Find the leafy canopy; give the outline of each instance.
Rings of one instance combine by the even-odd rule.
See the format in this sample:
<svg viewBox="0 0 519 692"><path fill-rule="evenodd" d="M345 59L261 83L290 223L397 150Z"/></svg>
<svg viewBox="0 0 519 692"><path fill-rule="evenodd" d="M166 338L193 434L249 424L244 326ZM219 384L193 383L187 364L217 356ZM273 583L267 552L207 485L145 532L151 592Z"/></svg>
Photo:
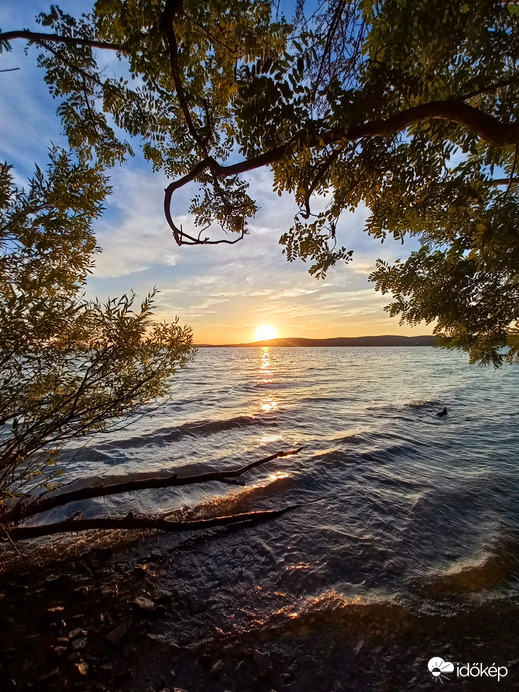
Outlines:
<svg viewBox="0 0 519 692"><path fill-rule="evenodd" d="M332 0L278 4L263 0L167 0L97 0L88 15L73 19L54 6L38 19L50 35L9 32L0 36L2 43L23 36L46 50L39 58L70 142L82 159L109 165L131 154L136 144L155 167L174 179L166 191L165 214L178 244L235 242L205 229L214 222L240 240L247 232L246 220L257 211L242 174L262 166L272 167L275 191L292 193L301 210L280 240L287 258L311 262L310 272L321 278L336 261L349 261L352 253L339 244L348 239L341 212L365 206L369 211L365 231L376 238L416 236L422 248L394 266L379 262L371 277L378 289L393 296L389 311L409 323L436 322L436 332L449 337L449 344L468 350L472 360L501 363L505 343L509 359L518 355L519 345L511 325L519 319L517 154L519 141L518 104L518 5L512 2L445 0ZM198 236L185 233L174 221L174 192L196 181L201 187L190 208L202 230ZM102 68L106 50L116 51L128 71L113 79ZM314 214L311 204L316 195L326 195L326 210ZM295 11L285 20L281 15L283 9Z"/></svg>

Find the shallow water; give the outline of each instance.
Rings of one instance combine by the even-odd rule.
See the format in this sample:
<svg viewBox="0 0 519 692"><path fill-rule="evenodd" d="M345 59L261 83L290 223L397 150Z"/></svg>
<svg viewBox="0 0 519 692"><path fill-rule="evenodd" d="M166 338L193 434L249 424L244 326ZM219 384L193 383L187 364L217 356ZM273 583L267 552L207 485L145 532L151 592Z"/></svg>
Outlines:
<svg viewBox="0 0 519 692"><path fill-rule="evenodd" d="M194 365L178 374L172 385L171 401L129 430L97 436L90 444L75 451L67 469L68 477L173 469L186 474L209 466L234 467L283 449L304 447L298 455L269 463L241 478L242 486L220 484L139 493L137 509L148 511L190 508L204 516L298 504L303 506L269 523L218 532L217 539L197 537L183 550L185 537L164 537L161 549L176 551L171 571L161 575L163 587L181 583L187 600L195 604L179 623L171 620L158 635L170 641L201 639L217 635L258 631L264 626L287 627L295 621L322 628L319 618L328 617L327 630L350 618L352 624L360 613L378 626L411 618L454 614L504 601L517 603L519 564L519 426L519 367L498 370L469 366L462 354L428 347L408 348L280 348L200 349ZM115 511L136 502L127 496L74 505L89 515ZM444 417L436 416L445 406L449 413Z"/></svg>

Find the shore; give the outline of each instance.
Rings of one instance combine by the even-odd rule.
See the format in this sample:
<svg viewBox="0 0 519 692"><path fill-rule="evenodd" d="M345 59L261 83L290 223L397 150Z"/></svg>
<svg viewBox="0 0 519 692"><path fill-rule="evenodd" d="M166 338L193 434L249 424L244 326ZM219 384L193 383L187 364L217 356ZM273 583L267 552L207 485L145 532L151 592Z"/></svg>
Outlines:
<svg viewBox="0 0 519 692"><path fill-rule="evenodd" d="M509 675L499 681L499 689L516 689L519 664L517 655L519 607L502 602L485 602L450 616L413 614L394 604L365 605L334 602L334 594L316 610L292 618L279 611L250 631L224 632L211 626L211 612L215 601L184 595L182 582L174 589L164 589L162 583L178 559L189 558L189 551L202 551L206 541L218 540L219 529L184 541L172 548L161 535L118 536L114 544L109 533L74 544L70 539L62 551L57 543L24 558L11 559L0 580L0 686L2 690L75 690L124 691L286 690L306 692L324 690L404 690L433 689L434 680L427 671L427 661L434 655L446 657L455 651L460 662L506 663ZM488 690L489 680L456 680L456 689ZM207 635L192 641L187 624L193 618L205 624ZM186 623L185 636L168 637L169 623Z"/></svg>

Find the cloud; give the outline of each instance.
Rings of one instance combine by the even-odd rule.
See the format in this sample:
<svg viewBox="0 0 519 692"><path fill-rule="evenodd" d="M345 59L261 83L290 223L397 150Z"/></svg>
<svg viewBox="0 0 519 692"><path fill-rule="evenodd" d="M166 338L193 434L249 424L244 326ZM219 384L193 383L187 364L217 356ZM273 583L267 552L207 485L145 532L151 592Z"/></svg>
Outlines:
<svg viewBox="0 0 519 692"><path fill-rule="evenodd" d="M403 250L399 243L389 242L381 245L362 232L366 211L347 215L348 245L357 251L353 262L332 267L326 280L317 280L308 274L308 265L300 261L288 263L282 254L278 243L280 234L292 225L295 206L288 196L279 197L271 191L271 175L265 171L254 173L250 191L258 198L261 208L250 226L251 234L235 245L176 247L163 216L163 191L167 183L162 175L124 168L115 171L112 178L114 192L106 220L99 223L97 230L99 244L104 247L90 284L91 290L105 294L133 288L141 294L158 284L158 316L168 320L179 314L181 321L194 325L196 340L217 343L250 341L254 328L261 322L274 322L282 334L294 336L326 336L371 333L403 332L394 319L391 323L383 309L388 299L375 292L367 277L374 267L377 256L393 261ZM189 228L193 221L185 211L189 206L189 192L186 187L175 200L176 219Z"/></svg>
<svg viewBox="0 0 519 692"><path fill-rule="evenodd" d="M155 174L148 174L126 168L118 168L111 174L111 182L114 192L109 213L109 221L100 220L95 229L98 243L103 253L97 258L94 274L97 278L119 277L147 270L157 263L170 267L176 264L178 254L175 249L172 237L163 215L162 204L164 181L162 176Z"/></svg>

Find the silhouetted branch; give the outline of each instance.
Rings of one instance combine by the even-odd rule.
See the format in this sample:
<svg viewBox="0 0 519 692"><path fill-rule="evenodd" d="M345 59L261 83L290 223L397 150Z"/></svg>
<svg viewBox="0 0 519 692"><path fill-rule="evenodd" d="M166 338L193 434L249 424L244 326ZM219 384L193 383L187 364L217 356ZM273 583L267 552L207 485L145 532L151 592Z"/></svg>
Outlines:
<svg viewBox="0 0 519 692"><path fill-rule="evenodd" d="M310 206L310 198L322 178L336 159L337 159L340 153L340 149L335 149L325 160L322 165L318 168L313 181L307 189L305 193L305 197L304 201L305 211L301 214L304 219L308 219L311 213Z"/></svg>
<svg viewBox="0 0 519 692"><path fill-rule="evenodd" d="M88 46L93 48L113 50L121 52L126 52L125 48L119 45L107 42L92 40L85 38L78 38L66 36L36 32L25 30L17 30L8 32L0 33L0 42L6 42L17 39L25 39L32 43L40 45L44 47L46 42L63 43L68 45L81 46Z"/></svg>
<svg viewBox="0 0 519 692"><path fill-rule="evenodd" d="M160 30L166 36L170 61L171 72L173 79L177 96L184 115L189 132L197 144L204 149L206 149L207 142L202 139L194 125L186 98L180 75L178 63L178 49L173 22L175 15L182 5L182 0L167 0L160 21Z"/></svg>
<svg viewBox="0 0 519 692"><path fill-rule="evenodd" d="M11 540L20 540L34 538L66 532L77 532L89 530L118 529L132 530L139 529L156 529L169 532L182 532L196 530L201 530L240 523L265 521L276 518L291 510L301 508L301 503L276 510L255 511L226 516L183 522L174 521L158 517L136 517L131 513L124 517L120 518L107 517L103 518L81 519L75 517L59 522L43 525L23 527L16 527L9 530Z"/></svg>
<svg viewBox="0 0 519 692"><path fill-rule="evenodd" d="M407 109L386 118L348 127L336 127L326 131L318 132L318 122L312 123L310 128L300 131L285 143L256 156L228 166L222 166L211 155L203 159L188 173L168 186L165 191L164 209L166 218L178 245L187 244L215 244L219 242L237 242L199 240L185 234L175 225L171 213L171 201L174 192L200 177L203 172L210 171L214 177L226 178L274 164L292 151L295 143L312 148L323 148L371 137L383 137L395 134L418 122L430 120L440 120L463 126L493 145L502 146L519 143L519 122L505 123L497 118L460 101L446 100L421 104ZM506 184L511 183L508 178Z"/></svg>
<svg viewBox="0 0 519 692"><path fill-rule="evenodd" d="M258 466L262 465L270 461L299 453L302 448L293 450L282 451L240 467L219 471L212 471L196 475L179 477L175 473L168 476L157 476L114 483L108 485L100 484L35 500L31 502L21 502L12 510L6 513L2 518L2 524L7 525L72 502L145 489L173 487L216 481L222 481L239 476Z"/></svg>
<svg viewBox="0 0 519 692"><path fill-rule="evenodd" d="M517 184L519 183L519 178L508 177L510 178L493 179L495 180L484 181L490 184L496 186L508 185Z"/></svg>

